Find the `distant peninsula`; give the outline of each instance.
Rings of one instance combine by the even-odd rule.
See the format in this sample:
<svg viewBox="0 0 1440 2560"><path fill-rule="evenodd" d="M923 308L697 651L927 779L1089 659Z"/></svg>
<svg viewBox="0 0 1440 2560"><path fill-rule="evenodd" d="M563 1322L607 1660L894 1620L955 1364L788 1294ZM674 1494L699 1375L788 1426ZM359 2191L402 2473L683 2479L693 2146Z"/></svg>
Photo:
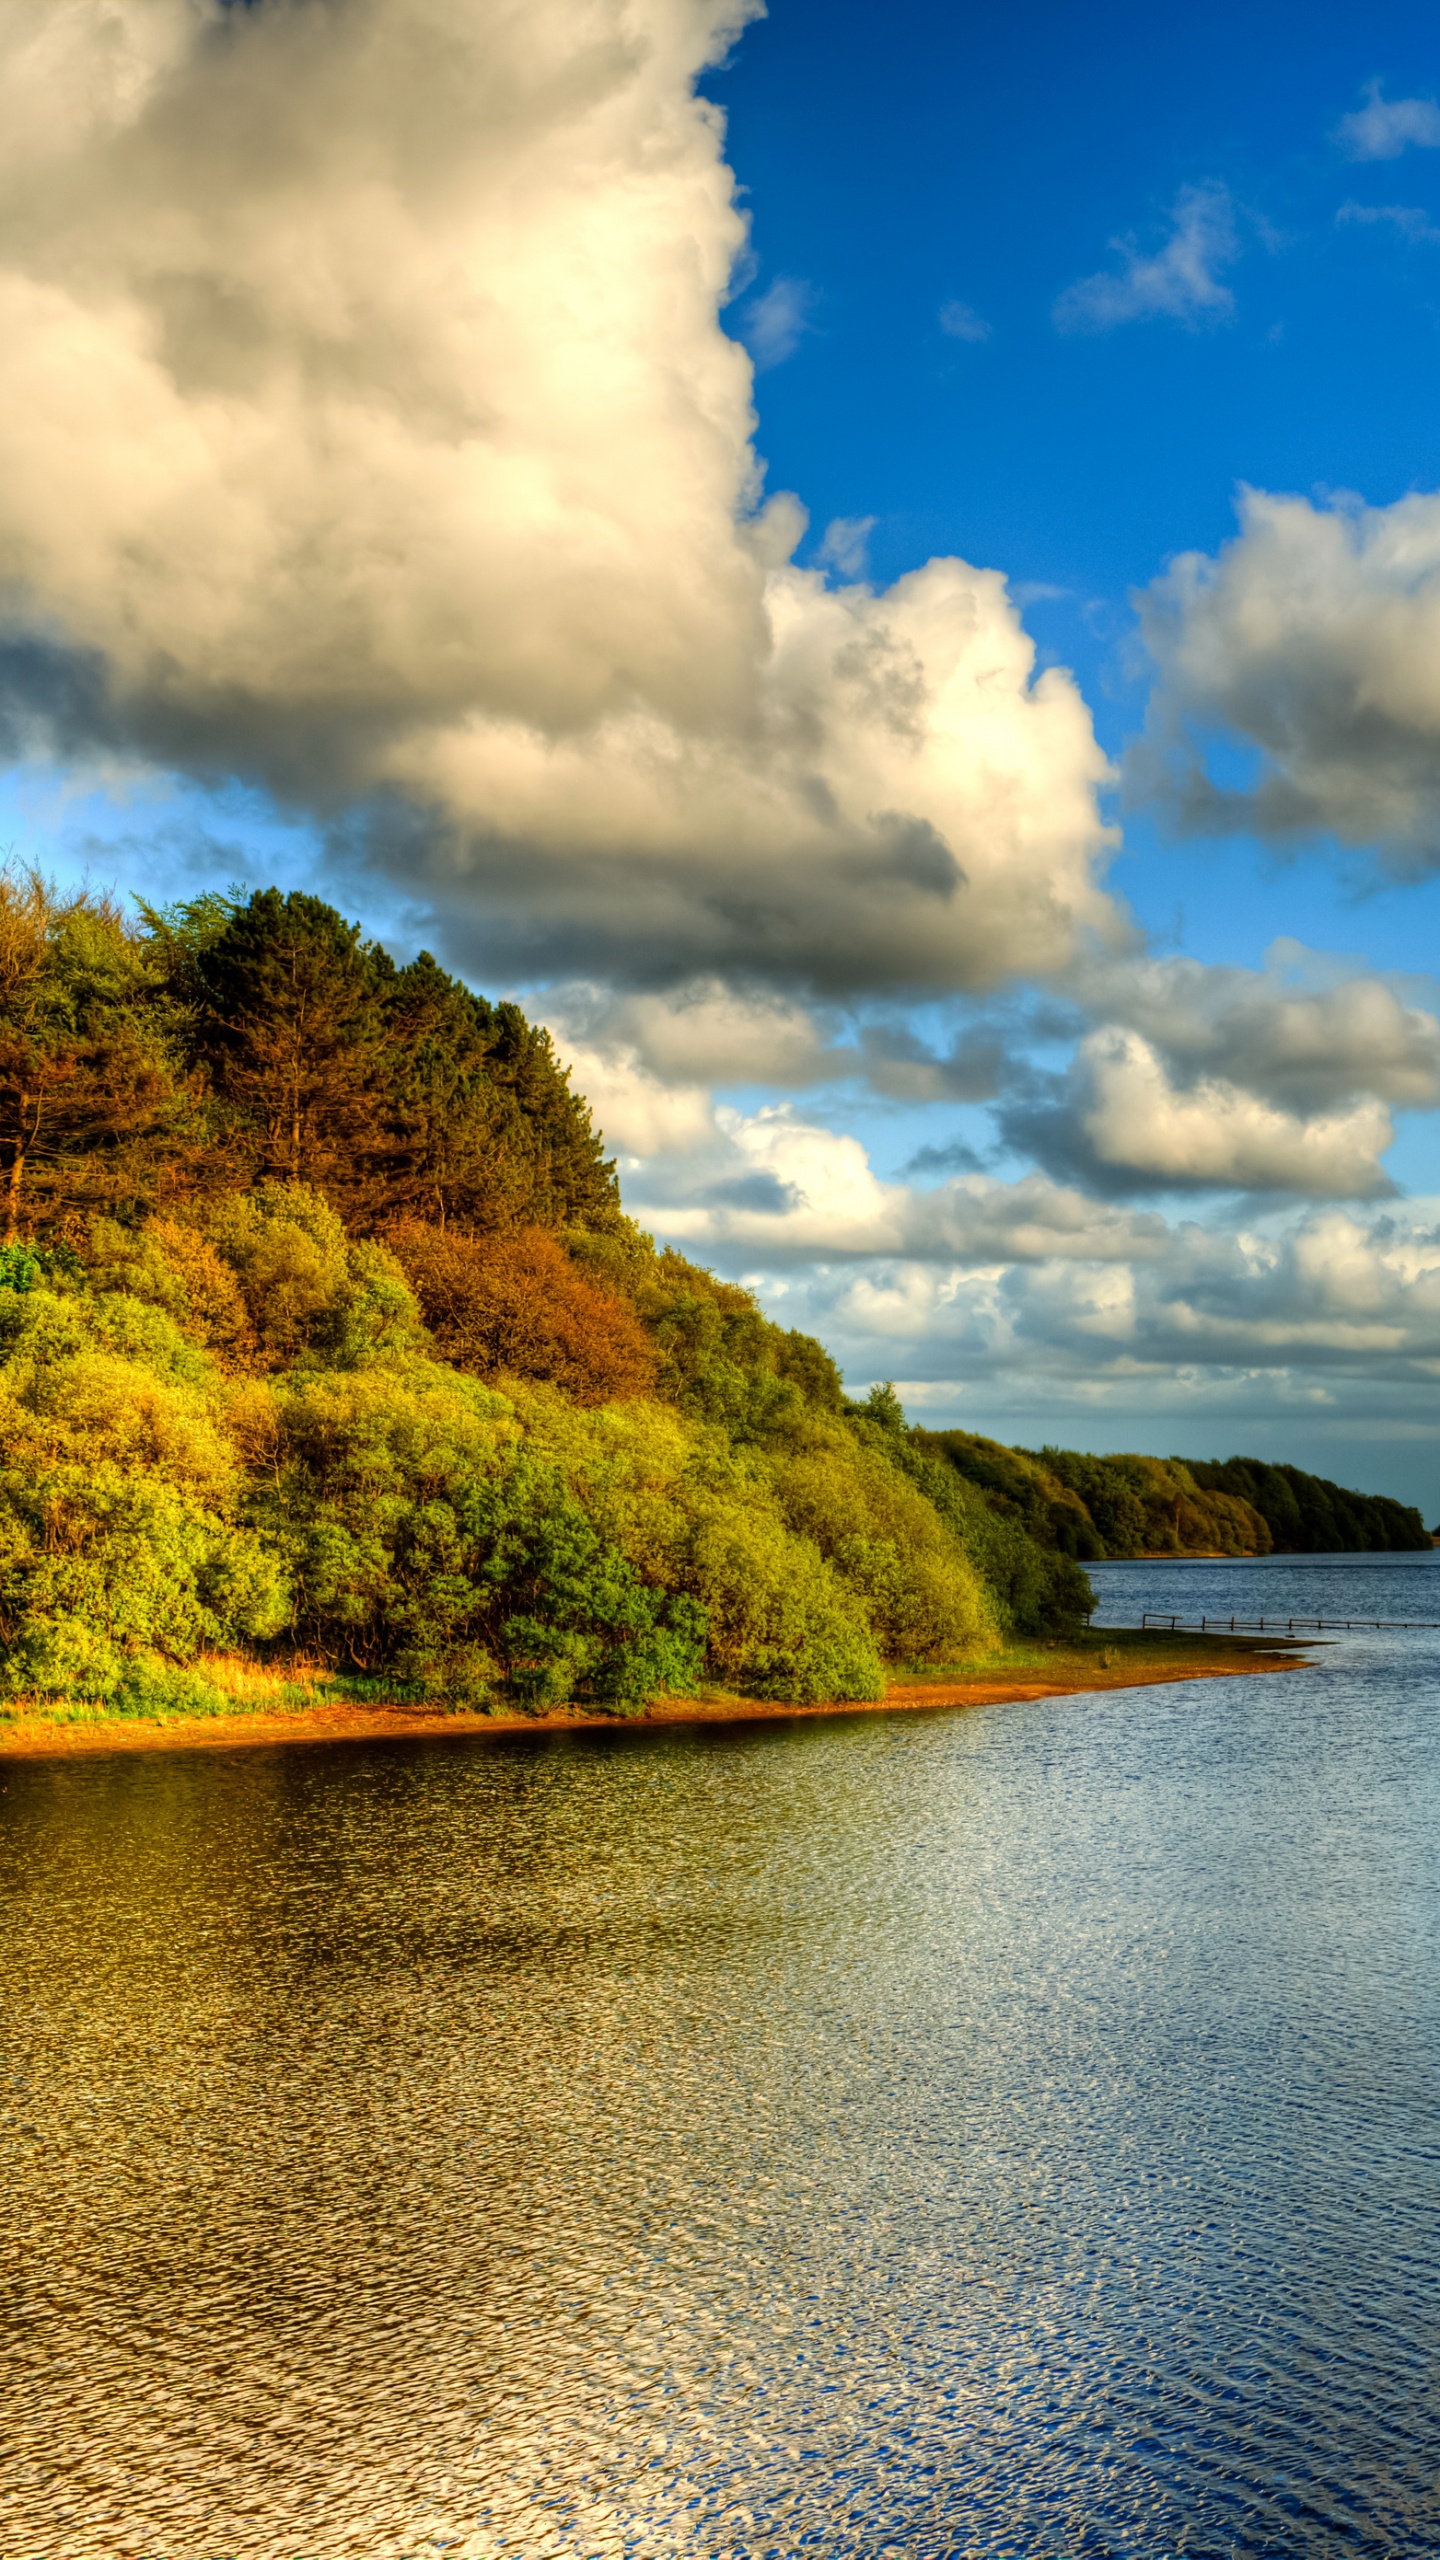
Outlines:
<svg viewBox="0 0 1440 2560"><path fill-rule="evenodd" d="M333 1695L476 1714L639 1713L658 1697L786 1703L881 1700L895 1677L1073 1643L1093 1599L1084 1564L1108 1556L1428 1547L1419 1512L1286 1467L1009 1449L974 1434L913 1429L888 1386L855 1403L821 1344L769 1321L750 1294L656 1244L623 1215L613 1165L544 1033L513 1004L487 1004L423 956L403 969L321 900L271 889L137 913L13 870L0 881L0 1702L15 1712L134 1718L220 1714L322 1680Z"/></svg>

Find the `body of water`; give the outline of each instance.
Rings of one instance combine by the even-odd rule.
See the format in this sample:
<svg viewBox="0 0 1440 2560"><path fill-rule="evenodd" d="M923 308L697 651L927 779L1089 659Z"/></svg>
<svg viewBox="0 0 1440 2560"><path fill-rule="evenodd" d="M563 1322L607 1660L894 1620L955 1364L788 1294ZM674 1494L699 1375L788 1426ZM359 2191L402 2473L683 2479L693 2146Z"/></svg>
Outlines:
<svg viewBox="0 0 1440 2560"><path fill-rule="evenodd" d="M544 2560L544 2554L926 2560L1074 2555L1431 2555L1440 2542L1440 1635L1346 1638L1301 1671L992 1708L748 1727L101 1757L3 1766L4 1897L2 2560ZM1156 1609L1440 1617L1440 1558L1098 1568L1105 1615Z"/></svg>

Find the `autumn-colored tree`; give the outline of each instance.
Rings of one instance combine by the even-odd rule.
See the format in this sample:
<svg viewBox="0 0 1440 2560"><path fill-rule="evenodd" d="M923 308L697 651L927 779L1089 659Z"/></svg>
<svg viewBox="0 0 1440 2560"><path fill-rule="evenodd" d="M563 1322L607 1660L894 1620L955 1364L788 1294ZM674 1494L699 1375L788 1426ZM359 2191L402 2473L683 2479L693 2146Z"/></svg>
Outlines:
<svg viewBox="0 0 1440 2560"><path fill-rule="evenodd" d="M483 1239L403 1221L389 1230L387 1240L405 1271L439 1349L456 1366L482 1377L509 1375L553 1382L581 1405L650 1393L656 1381L658 1358L646 1330L619 1297L584 1276L554 1237L534 1226Z"/></svg>

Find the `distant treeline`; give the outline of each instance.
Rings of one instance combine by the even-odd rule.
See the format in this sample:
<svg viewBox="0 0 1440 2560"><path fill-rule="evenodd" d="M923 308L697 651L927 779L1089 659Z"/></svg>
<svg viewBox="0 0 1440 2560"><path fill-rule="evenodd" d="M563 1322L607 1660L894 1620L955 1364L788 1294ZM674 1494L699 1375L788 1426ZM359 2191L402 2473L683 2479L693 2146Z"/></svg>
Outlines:
<svg viewBox="0 0 1440 2560"><path fill-rule="evenodd" d="M1293 1467L1240 1456L1223 1461L1160 1459L1140 1454L1094 1455L1047 1446L1037 1450L1011 1448L977 1435L954 1431L916 1434L1040 1543L1083 1562L1114 1557L1206 1553L1229 1555L1421 1549L1432 1545L1420 1512L1389 1497L1359 1493Z"/></svg>

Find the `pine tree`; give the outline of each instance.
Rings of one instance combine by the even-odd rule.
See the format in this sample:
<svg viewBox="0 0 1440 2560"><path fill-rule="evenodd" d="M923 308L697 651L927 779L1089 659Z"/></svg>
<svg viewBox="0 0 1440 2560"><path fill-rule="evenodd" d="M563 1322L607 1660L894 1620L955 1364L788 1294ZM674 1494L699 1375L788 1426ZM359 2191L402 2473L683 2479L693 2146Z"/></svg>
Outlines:
<svg viewBox="0 0 1440 2560"><path fill-rule="evenodd" d="M387 1218L415 1217L441 1227L488 1230L511 1227L532 1214L534 1144L522 1111L492 1078L489 1064L492 1041L490 1007L444 973L426 951L395 978L389 1001L391 1040L386 1081L387 1152L381 1179L380 1207Z"/></svg>
<svg viewBox="0 0 1440 2560"><path fill-rule="evenodd" d="M197 1045L256 1174L331 1188L339 1201L365 1189L368 1166L385 1153L384 1074L390 1029L385 1002L396 973L387 955L323 902L301 892L259 891L193 954Z"/></svg>
<svg viewBox="0 0 1440 2560"><path fill-rule="evenodd" d="M525 1123L534 1155L533 1192L527 1215L535 1223L552 1227L607 1228L621 1216L614 1161L605 1157L602 1137L594 1129L589 1107L571 1088L568 1071L557 1059L549 1031L530 1023L517 1004L484 1007L492 1026L488 1071L497 1088L512 1097Z"/></svg>

